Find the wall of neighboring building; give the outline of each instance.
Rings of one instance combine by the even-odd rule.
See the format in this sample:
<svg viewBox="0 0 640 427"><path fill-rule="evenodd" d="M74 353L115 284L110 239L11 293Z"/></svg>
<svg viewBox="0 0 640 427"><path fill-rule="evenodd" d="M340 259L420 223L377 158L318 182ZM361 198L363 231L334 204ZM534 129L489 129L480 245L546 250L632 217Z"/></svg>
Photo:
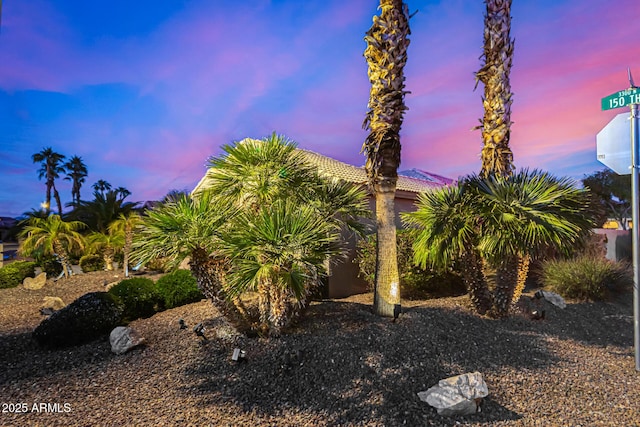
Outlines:
<svg viewBox="0 0 640 427"><path fill-rule="evenodd" d="M632 247L631 230L601 229L594 229L595 234L606 235L606 258L615 261L628 260L629 262L632 258Z"/></svg>

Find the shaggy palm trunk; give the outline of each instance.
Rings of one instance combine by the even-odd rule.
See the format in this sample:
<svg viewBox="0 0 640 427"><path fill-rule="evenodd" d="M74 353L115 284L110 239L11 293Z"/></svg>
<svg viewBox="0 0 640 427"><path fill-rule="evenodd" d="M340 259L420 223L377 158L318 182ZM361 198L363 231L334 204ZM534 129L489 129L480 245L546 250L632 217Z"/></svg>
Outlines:
<svg viewBox="0 0 640 427"><path fill-rule="evenodd" d="M199 288L205 297L212 301L213 304L227 323L241 333L248 333L251 329L251 325L233 303L227 299L224 291L221 286L222 274L219 261L210 257L206 251L202 250L194 250L192 253L192 259L190 265L191 271L197 282Z"/></svg>
<svg viewBox="0 0 640 427"><path fill-rule="evenodd" d="M269 280L261 279L257 285L259 317L260 329L262 333L266 333L269 328L270 301L270 290L271 284Z"/></svg>
<svg viewBox="0 0 640 427"><path fill-rule="evenodd" d="M114 252L113 248L108 247L110 248L105 248L103 253L103 257L105 264L105 270L109 271L113 271L113 262Z"/></svg>
<svg viewBox="0 0 640 427"><path fill-rule="evenodd" d="M59 216L62 217L62 206L60 197L58 192L54 185L53 187L54 195L58 209Z"/></svg>
<svg viewBox="0 0 640 427"><path fill-rule="evenodd" d="M510 135L512 94L510 83L510 72L512 64L514 42L510 37L511 13L510 15L511 0L485 0L486 8L484 35L484 47L483 51L484 65L476 74L476 80L484 83L484 94L483 99L484 115L481 123L483 147L481 154L482 164L480 176L486 176L493 174L503 176L510 176L513 171L513 154L509 146Z"/></svg>
<svg viewBox="0 0 640 427"><path fill-rule="evenodd" d="M408 37L410 33L407 8L402 0L380 0L381 16L373 16L373 23L365 37L367 44L364 54L368 64L368 75L371 86L368 108L363 127L370 131L363 145L363 150L367 157L365 168L367 172L370 189L375 193L376 205L377 249L374 294L374 310L376 314L389 317L398 315L400 311L400 292L397 259L394 201L401 147L399 135L406 107L404 103L405 87L404 67L407 60Z"/></svg>
<svg viewBox="0 0 640 427"><path fill-rule="evenodd" d="M269 334L273 336L279 336L287 321L287 292L279 286L273 285L269 291L270 298L269 329Z"/></svg>
<svg viewBox="0 0 640 427"><path fill-rule="evenodd" d="M48 179L46 183L46 189L45 210L47 215L48 215L50 211L51 199L51 192L53 185L52 181Z"/></svg>
<svg viewBox="0 0 640 427"><path fill-rule="evenodd" d="M484 274L482 261L480 255L473 251L469 251L464 253L461 258L462 266L462 276L470 298L471 303L479 314L483 315L489 312L493 304L491 294L488 288L488 284Z"/></svg>
<svg viewBox="0 0 640 427"><path fill-rule="evenodd" d="M129 257L132 245L133 239L133 232L131 227L125 227L125 244L123 250L123 257L124 271L125 277L129 277Z"/></svg>
<svg viewBox="0 0 640 427"><path fill-rule="evenodd" d="M508 316L518 277L518 257L512 256L502 260L496 269L496 277L493 301L493 316L500 318Z"/></svg>
<svg viewBox="0 0 640 427"><path fill-rule="evenodd" d="M517 304L525 288L526 282L528 275L529 267L531 259L528 255L523 255L518 257L517 276L517 281L512 300L512 304Z"/></svg>
<svg viewBox="0 0 640 427"><path fill-rule="evenodd" d="M53 243L53 247L58 257L63 269L63 273L65 277L69 277L72 271L67 252L61 242L56 239Z"/></svg>
<svg viewBox="0 0 640 427"><path fill-rule="evenodd" d="M394 203L395 193L395 180L387 185L377 185L375 189L376 205L377 245L374 297L374 310L376 314L388 317L394 317L394 309L399 309L401 302L397 256L397 246Z"/></svg>

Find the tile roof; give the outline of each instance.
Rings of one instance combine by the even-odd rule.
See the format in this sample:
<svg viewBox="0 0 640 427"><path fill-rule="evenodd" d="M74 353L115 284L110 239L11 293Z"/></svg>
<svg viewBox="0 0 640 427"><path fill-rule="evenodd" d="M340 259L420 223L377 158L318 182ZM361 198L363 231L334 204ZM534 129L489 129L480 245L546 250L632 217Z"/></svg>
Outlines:
<svg viewBox="0 0 640 427"><path fill-rule="evenodd" d="M350 165L329 157L308 150L298 149L304 155L308 162L316 166L321 174L353 183L363 185L367 185L367 176L364 168ZM432 178L426 179L415 176L407 176L399 175L396 189L415 193L419 193L450 184L453 180L422 171Z"/></svg>
<svg viewBox="0 0 640 427"><path fill-rule="evenodd" d="M364 167L357 167L317 153L302 149L297 149L305 158L309 163L317 167L319 172L323 175L327 177L335 178L356 184L363 185L367 185L367 176ZM416 175L408 176L399 175L396 188L397 190L415 193L419 193L451 184L453 180L423 171L419 171L425 176ZM206 183L208 174L206 173L192 192L198 192Z"/></svg>

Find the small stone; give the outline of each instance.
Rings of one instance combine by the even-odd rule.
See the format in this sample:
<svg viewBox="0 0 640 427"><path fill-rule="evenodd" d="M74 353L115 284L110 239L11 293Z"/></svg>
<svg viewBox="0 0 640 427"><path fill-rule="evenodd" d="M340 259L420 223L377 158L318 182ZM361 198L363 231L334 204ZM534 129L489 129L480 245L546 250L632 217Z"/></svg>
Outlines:
<svg viewBox="0 0 640 427"><path fill-rule="evenodd" d="M541 292L543 298L551 303L556 306L562 309L566 308L566 304L563 298L558 294L553 292L547 291L538 291Z"/></svg>
<svg viewBox="0 0 640 427"><path fill-rule="evenodd" d="M65 307L66 305L61 298L58 297L46 296L43 299L43 303L41 306L41 311L47 309L45 310L50 310L53 312L61 309Z"/></svg>
<svg viewBox="0 0 640 427"><path fill-rule="evenodd" d="M110 341L112 352L116 354L123 354L131 349L144 343L145 341L136 331L129 327L117 326L119 327L114 328L110 334Z"/></svg>
<svg viewBox="0 0 640 427"><path fill-rule="evenodd" d="M36 290L40 289L44 287L47 279L46 272L42 272L34 278L26 277L23 282L23 286L25 289Z"/></svg>

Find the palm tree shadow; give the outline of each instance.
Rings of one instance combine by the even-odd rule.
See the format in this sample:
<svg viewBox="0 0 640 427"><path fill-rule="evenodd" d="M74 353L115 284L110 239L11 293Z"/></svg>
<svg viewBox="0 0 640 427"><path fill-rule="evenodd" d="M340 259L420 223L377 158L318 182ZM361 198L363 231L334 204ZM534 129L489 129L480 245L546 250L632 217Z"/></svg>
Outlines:
<svg viewBox="0 0 640 427"><path fill-rule="evenodd" d="M455 310L430 307L417 307L406 311L396 323L372 314L369 306L355 303L325 301L311 307L305 318L287 335L267 341L244 339L235 344L243 347L247 355L247 362L235 364L229 360L232 347L212 340L183 372L196 388L183 389L185 393L195 393L203 399L203 404L232 403L244 410L275 417L285 408L294 408L305 413L321 414L330 425L350 422L417 425L424 424L424 418L435 419L440 418L430 406L419 400L417 393L435 385L440 379L464 372L479 371L490 375L504 367L520 369L543 369L556 361L547 349L544 339L530 332L525 321L506 322L490 320ZM521 418L497 401L488 399L484 411L469 418L480 420L510 420Z"/></svg>

